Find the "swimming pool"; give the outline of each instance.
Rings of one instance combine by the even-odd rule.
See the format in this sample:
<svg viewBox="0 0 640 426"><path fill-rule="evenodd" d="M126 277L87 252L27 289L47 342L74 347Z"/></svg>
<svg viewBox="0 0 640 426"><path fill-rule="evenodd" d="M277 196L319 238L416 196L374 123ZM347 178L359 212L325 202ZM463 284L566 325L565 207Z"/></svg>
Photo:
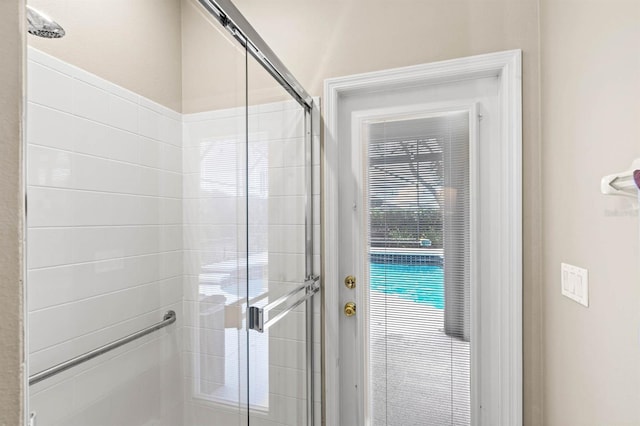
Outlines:
<svg viewBox="0 0 640 426"><path fill-rule="evenodd" d="M372 262L370 265L370 289L388 294L392 294L404 299L419 303L427 304L438 309L444 309L444 284L443 267L434 265L414 265L383 263L376 263Z"/></svg>

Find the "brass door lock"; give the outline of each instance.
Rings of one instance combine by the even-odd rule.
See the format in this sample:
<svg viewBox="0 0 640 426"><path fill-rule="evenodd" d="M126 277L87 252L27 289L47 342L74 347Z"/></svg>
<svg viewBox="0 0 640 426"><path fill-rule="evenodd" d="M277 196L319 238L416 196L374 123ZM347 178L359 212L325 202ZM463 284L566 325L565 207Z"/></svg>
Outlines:
<svg viewBox="0 0 640 426"><path fill-rule="evenodd" d="M350 317L354 316L356 313L356 306L354 302L349 302L345 304L344 308L344 312L345 316Z"/></svg>
<svg viewBox="0 0 640 426"><path fill-rule="evenodd" d="M356 280L355 276L351 275L346 276L344 282L345 286L349 289L351 289L355 288L356 284Z"/></svg>

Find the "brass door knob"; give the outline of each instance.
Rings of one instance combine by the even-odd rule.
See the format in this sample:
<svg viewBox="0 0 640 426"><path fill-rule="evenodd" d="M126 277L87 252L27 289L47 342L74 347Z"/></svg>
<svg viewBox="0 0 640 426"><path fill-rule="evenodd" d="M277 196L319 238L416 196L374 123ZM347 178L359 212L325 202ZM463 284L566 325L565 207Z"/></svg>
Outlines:
<svg viewBox="0 0 640 426"><path fill-rule="evenodd" d="M356 306L354 302L349 302L345 304L344 308L344 312L345 316L350 317L355 315L356 313Z"/></svg>

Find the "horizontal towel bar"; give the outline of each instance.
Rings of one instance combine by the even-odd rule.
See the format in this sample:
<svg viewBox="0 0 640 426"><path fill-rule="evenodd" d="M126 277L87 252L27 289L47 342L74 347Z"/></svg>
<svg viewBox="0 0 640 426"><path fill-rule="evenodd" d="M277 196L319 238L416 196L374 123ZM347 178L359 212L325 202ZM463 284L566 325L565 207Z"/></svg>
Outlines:
<svg viewBox="0 0 640 426"><path fill-rule="evenodd" d="M80 364L119 347L169 325L176 321L176 314L172 309L164 315L163 320L153 325L90 351L49 368L39 372L29 377L29 385L32 385L58 374Z"/></svg>

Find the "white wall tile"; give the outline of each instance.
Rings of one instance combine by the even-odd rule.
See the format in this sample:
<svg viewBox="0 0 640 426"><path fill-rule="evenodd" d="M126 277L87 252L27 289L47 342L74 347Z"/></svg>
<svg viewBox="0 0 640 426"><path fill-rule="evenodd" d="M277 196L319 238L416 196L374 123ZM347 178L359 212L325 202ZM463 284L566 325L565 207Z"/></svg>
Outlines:
<svg viewBox="0 0 640 426"><path fill-rule="evenodd" d="M65 112L30 102L27 103L27 115L26 136L29 144L34 144L71 151L74 147L75 136L74 125L75 117Z"/></svg>
<svg viewBox="0 0 640 426"><path fill-rule="evenodd" d="M159 139L164 142L175 146L182 147L182 124L181 120L175 119L162 114L159 124L159 129L160 135Z"/></svg>
<svg viewBox="0 0 640 426"><path fill-rule="evenodd" d="M110 122L109 106L110 96L108 92L104 90L76 79L73 81L72 94L72 111L75 115L89 119L98 122L106 124Z"/></svg>
<svg viewBox="0 0 640 426"><path fill-rule="evenodd" d="M140 107L139 110L139 122L138 122L140 134L149 138L157 140L160 140L160 131L161 133L160 125L162 117L160 114L150 109L144 107Z"/></svg>
<svg viewBox="0 0 640 426"><path fill-rule="evenodd" d="M111 93L109 96L108 106L107 123L117 128L131 132L136 133L138 132L138 122L137 111L139 107L136 103Z"/></svg>
<svg viewBox="0 0 640 426"><path fill-rule="evenodd" d="M71 228L37 228L28 230L27 251L27 268L38 268L71 263L72 259L72 251Z"/></svg>
<svg viewBox="0 0 640 426"><path fill-rule="evenodd" d="M32 411L36 411L37 415L37 421L41 424L40 419L42 419L50 424L55 424L64 419L73 411L73 381L66 381L37 393L30 394L30 404Z"/></svg>
<svg viewBox="0 0 640 426"><path fill-rule="evenodd" d="M152 139L148 137L141 137L139 142L140 152L140 164L154 168L158 168L160 164L161 143L156 140Z"/></svg>
<svg viewBox="0 0 640 426"><path fill-rule="evenodd" d="M182 173L182 151L181 147L177 147L169 144L162 144L160 148L159 165L160 169L173 171L178 173Z"/></svg>
<svg viewBox="0 0 640 426"><path fill-rule="evenodd" d="M55 149L48 148L36 145L29 145L27 155L29 159L29 163L27 169L27 179L30 184L36 186L43 186L61 188L70 188L73 186L72 171L72 153Z"/></svg>
<svg viewBox="0 0 640 426"><path fill-rule="evenodd" d="M73 111L72 93L73 81L71 77L31 61L30 60L27 69L27 96L28 100L35 103L53 108L60 111L69 112Z"/></svg>

